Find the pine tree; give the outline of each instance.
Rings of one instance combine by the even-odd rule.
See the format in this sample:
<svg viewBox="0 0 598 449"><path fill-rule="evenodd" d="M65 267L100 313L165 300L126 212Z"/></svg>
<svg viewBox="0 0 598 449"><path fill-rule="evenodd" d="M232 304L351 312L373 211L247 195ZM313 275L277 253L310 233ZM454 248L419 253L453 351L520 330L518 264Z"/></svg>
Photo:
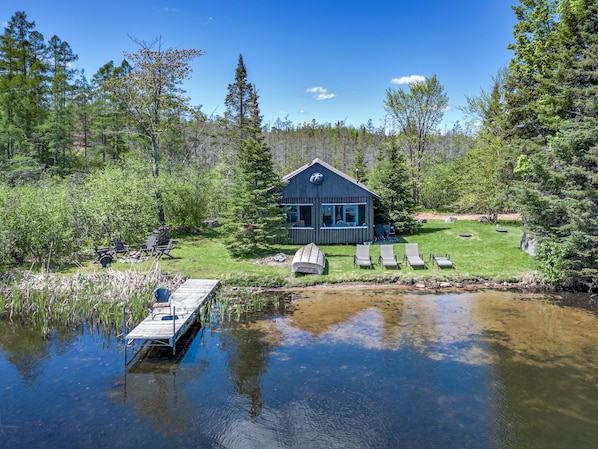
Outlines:
<svg viewBox="0 0 598 449"><path fill-rule="evenodd" d="M356 178L362 183L367 184L368 177L368 173L366 169L366 166L364 154L362 147L358 145L356 149L353 164L353 170L356 174Z"/></svg>
<svg viewBox="0 0 598 449"><path fill-rule="evenodd" d="M284 227L284 216L283 211L279 204L281 185L278 177L273 168L271 152L264 142L253 139L244 140L239 153L239 163L236 171L236 182L231 188L229 204L223 223L223 229L227 237L225 243L230 253L235 256L244 256L264 254L272 249L272 245L285 239L287 231Z"/></svg>
<svg viewBox="0 0 598 449"><path fill-rule="evenodd" d="M55 35L49 41L48 49L51 101L50 116L46 126L48 146L53 149L52 165L57 168L60 155L65 156L66 146L70 146L71 138L74 134L74 117L69 106L72 102L72 97L75 90L74 81L75 70L70 67L78 58L72 51L69 45Z"/></svg>
<svg viewBox="0 0 598 449"><path fill-rule="evenodd" d="M35 30L35 23L28 20L25 12L17 12L11 18L4 32L0 37L0 145L2 149L0 156L10 159L18 155L28 158L36 158L38 162L45 162L42 146L36 136L36 129L44 120L47 113L46 103L47 83L47 69L45 53L45 45L43 35Z"/></svg>

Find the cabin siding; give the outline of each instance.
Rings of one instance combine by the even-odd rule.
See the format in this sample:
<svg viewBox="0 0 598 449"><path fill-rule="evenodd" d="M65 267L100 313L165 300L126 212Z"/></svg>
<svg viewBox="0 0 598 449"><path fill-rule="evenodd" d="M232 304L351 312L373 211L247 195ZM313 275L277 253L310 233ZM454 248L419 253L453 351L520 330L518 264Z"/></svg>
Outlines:
<svg viewBox="0 0 598 449"><path fill-rule="evenodd" d="M374 240L374 223L373 208L375 195L364 186L333 169L328 167L327 165L316 160L302 169L287 177L287 183L282 192L281 205L311 205L311 227L295 227L289 228L289 236L291 243L304 245L312 242L319 245L336 244L356 244ZM362 222L356 226L324 226L322 204L356 204L365 206L365 227ZM320 173L324 176L321 184L315 184L309 181L313 173Z"/></svg>

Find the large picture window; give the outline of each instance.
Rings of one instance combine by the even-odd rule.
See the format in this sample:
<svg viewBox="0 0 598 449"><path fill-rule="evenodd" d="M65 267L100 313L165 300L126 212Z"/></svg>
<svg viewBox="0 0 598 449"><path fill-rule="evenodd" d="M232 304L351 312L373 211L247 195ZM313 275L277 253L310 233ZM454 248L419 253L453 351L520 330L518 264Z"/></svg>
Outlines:
<svg viewBox="0 0 598 449"><path fill-rule="evenodd" d="M365 204L322 204L322 226L327 227L366 226Z"/></svg>
<svg viewBox="0 0 598 449"><path fill-rule="evenodd" d="M312 205L308 204L309 205L284 205L285 208L286 224L292 225L295 227L312 227Z"/></svg>

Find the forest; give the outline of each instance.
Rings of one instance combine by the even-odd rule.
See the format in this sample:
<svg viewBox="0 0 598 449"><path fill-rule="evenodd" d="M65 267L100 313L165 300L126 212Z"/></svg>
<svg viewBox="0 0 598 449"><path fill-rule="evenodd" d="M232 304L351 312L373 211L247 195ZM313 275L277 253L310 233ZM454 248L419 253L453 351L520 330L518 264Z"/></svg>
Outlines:
<svg viewBox="0 0 598 449"><path fill-rule="evenodd" d="M241 54L230 82L223 116L209 116L196 105L191 105L181 88L182 81L193 80L189 62L202 56L202 50L165 48L161 37L151 42L137 42L137 52L125 53L123 61L108 61L89 78L72 67L77 57L71 46L56 35L46 39L24 11L15 12L0 38L0 271L29 264L50 264L75 260L82 251L117 237L133 242L143 242L147 233L161 225L185 232L198 232L208 217L222 218L223 224L262 221L264 232L253 237L247 248L262 253L277 236L276 195L270 195L279 178L317 157L350 175L358 170L360 180L383 197L377 211L402 232L416 232L412 215L419 209L490 215L516 211L524 217L525 229L538 240L537 257L546 281L568 287L594 288L597 277L598 227L595 182L598 172L598 0L522 0L512 9L516 19L509 65L494 75L492 83L467 99L467 122L446 130L439 130L448 98L437 76L384 93L385 125L376 127L371 120L357 127L343 123L293 123L286 118L263 124L259 109L258 87L251 83Z"/></svg>

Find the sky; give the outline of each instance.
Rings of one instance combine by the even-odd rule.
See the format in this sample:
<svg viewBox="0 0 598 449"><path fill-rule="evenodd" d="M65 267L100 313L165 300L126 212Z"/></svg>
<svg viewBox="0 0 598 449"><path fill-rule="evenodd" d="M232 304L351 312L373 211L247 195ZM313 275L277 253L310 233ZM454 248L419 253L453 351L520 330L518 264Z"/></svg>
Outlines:
<svg viewBox="0 0 598 449"><path fill-rule="evenodd" d="M500 70L508 65L513 53L506 47L513 42L513 28L516 22L512 8L518 0L371 0L367 1L349 0L104 0L100 1L46 0L1 0L0 5L0 21L2 32L15 12L24 11L47 42L54 34L67 43L78 57L75 67L83 70L88 80L107 62L121 63L125 52L134 52L140 47L134 41L148 43L161 38L165 48L202 50L203 55L191 62L192 76L183 86L193 105L198 106L209 116L223 116L228 84L233 83L239 55L243 56L249 82L256 85L264 124L274 125L278 119L291 121L295 126L313 120L319 124L342 122L357 127L370 121L376 128L384 125L384 99L388 89L409 89L405 82L436 76L450 99L440 130L450 130L458 120L462 125L468 120L460 108L466 105L466 98L491 89L493 79Z"/></svg>

